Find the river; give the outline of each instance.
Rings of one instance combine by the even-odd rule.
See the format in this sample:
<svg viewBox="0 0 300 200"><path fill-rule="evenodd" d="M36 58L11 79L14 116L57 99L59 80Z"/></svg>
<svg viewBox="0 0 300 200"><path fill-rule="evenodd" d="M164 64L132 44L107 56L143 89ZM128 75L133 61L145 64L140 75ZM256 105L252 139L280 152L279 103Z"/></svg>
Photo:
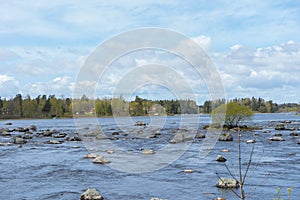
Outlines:
<svg viewBox="0 0 300 200"><path fill-rule="evenodd" d="M12 137L22 133L16 132L10 132L11 136L0 136L0 199L28 200L26 199L61 199L70 200L79 199L81 194L88 188L96 188L108 200L126 199L131 200L149 200L154 197L171 200L203 200L223 197L231 200L238 199L232 191L215 187L218 178L217 173L221 176L230 177L224 165L215 160L218 155L226 156L228 168L237 175L237 134L233 132L234 142L220 142L209 144L206 157L201 157L200 149L205 140L197 138L185 146L178 145L178 149L166 150L173 147L169 142L177 131L181 130L206 134L202 127L210 122L209 115L185 115L187 116L153 117L135 117L131 119L132 124L125 120L126 125L113 118L92 118L70 119L9 120L0 121L0 127L11 130L20 127L37 126L37 131L32 131L33 138L28 140L21 148L17 145L12 143ZM292 187L291 199L299 199L300 193L300 152L299 137L290 136L291 130L278 131L274 129L278 122L287 121L285 127L300 129L300 116L287 113L280 114L256 114L249 125L260 126L262 130L242 132L242 151L243 171L246 168L252 146L244 141L251 139L256 140L252 162L245 184L245 192L248 199L271 199L277 197L277 187L281 187L281 196L287 200L287 188ZM96 143L88 138L81 141L68 141L64 138L60 139L55 138L41 137L38 133L49 129L72 136L76 132L88 132L100 127L107 139L102 138L106 143ZM94 164L91 159L86 159L82 156L94 151L99 152L113 162L103 165ZM280 142L267 140L276 133L280 133L285 140ZM151 155L143 155L139 153L145 149L152 149L158 153ZM143 121L150 124L145 127L137 127L132 125L137 121ZM46 144L50 140L63 140L63 144ZM104 150L115 150L113 154L108 154ZM183 173L187 169L192 169L194 173ZM220 151L227 148L230 152L226 153ZM148 137L147 132L151 133L152 137ZM6 125L7 121L13 125ZM183 120L185 124L181 126ZM152 123L153 127L149 127Z"/></svg>

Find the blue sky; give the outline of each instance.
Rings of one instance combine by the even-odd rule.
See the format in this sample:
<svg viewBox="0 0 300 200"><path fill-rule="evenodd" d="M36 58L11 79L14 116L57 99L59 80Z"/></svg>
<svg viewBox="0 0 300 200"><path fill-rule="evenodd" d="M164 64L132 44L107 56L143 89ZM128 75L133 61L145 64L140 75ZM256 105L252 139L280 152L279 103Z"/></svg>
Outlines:
<svg viewBox="0 0 300 200"><path fill-rule="evenodd" d="M71 96L77 76L82 65L91 52L102 42L120 33L141 27L157 27L171 29L194 39L203 47L218 69L228 98L241 97L261 97L279 102L300 102L299 86L300 82L300 2L296 0L292 1L257 0L249 1L176 1L99 1L47 0L35 1L31 0L23 1L13 0L9 1L1 1L0 14L0 97L11 98L17 93L34 96L41 94L51 94ZM153 62L155 58L140 54L130 58L138 63ZM99 96L108 96L113 85L106 84L99 92ZM199 97L198 102L202 102L210 96L196 91ZM159 93L156 88L155 98L164 98L163 92ZM151 96L149 87L146 92L139 92L146 97ZM110 76L111 83L119 79L116 76ZM159 57L155 61L166 63L161 59L168 59Z"/></svg>

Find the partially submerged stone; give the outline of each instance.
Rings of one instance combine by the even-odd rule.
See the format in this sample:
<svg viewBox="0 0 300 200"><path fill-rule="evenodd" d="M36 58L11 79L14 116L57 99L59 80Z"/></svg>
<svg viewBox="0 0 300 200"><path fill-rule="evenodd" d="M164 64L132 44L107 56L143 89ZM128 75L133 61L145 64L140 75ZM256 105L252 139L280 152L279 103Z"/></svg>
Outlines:
<svg viewBox="0 0 300 200"><path fill-rule="evenodd" d="M233 138L231 134L229 133L225 133L223 134L219 137L219 141L233 141Z"/></svg>
<svg viewBox="0 0 300 200"><path fill-rule="evenodd" d="M285 126L284 123L280 123L276 124L275 130L285 130Z"/></svg>
<svg viewBox="0 0 300 200"><path fill-rule="evenodd" d="M81 195L80 200L104 200L104 199L96 189L92 188L93 189L88 189L82 194Z"/></svg>
<svg viewBox="0 0 300 200"><path fill-rule="evenodd" d="M135 126L146 126L148 124L142 121L137 121L135 124Z"/></svg>
<svg viewBox="0 0 300 200"><path fill-rule="evenodd" d="M184 173L193 173L195 171L192 169L186 169L185 168Z"/></svg>
<svg viewBox="0 0 300 200"><path fill-rule="evenodd" d="M285 141L285 139L281 137L277 136L276 136L269 138L269 140L274 141Z"/></svg>
<svg viewBox="0 0 300 200"><path fill-rule="evenodd" d="M142 150L142 154L147 154L145 155L151 154L155 154L156 152L154 150L150 149L144 149L146 150Z"/></svg>
<svg viewBox="0 0 300 200"><path fill-rule="evenodd" d="M218 155L216 159L216 161L221 162L225 162L228 160L226 158L220 155Z"/></svg>
<svg viewBox="0 0 300 200"><path fill-rule="evenodd" d="M93 163L98 164L103 164L101 165L105 164L109 164L111 162L108 160L103 156L96 156L98 157L94 158Z"/></svg>
<svg viewBox="0 0 300 200"><path fill-rule="evenodd" d="M235 179L231 178L220 177L222 178L219 178L218 183L217 181L216 187L223 188L237 188L239 186L239 182Z"/></svg>
<svg viewBox="0 0 300 200"><path fill-rule="evenodd" d="M247 144L250 143L256 143L256 140L252 139L251 140L247 140L246 142Z"/></svg>

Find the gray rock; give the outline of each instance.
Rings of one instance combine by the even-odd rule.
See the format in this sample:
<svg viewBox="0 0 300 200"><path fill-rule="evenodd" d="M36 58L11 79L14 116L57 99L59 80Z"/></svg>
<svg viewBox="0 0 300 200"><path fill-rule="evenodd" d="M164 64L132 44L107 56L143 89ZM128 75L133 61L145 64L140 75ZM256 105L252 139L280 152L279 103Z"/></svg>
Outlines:
<svg viewBox="0 0 300 200"><path fill-rule="evenodd" d="M8 122L3 125L12 125L12 123L10 122Z"/></svg>
<svg viewBox="0 0 300 200"><path fill-rule="evenodd" d="M270 138L269 139L269 140L274 141L285 141L285 139L281 137L275 136Z"/></svg>
<svg viewBox="0 0 300 200"><path fill-rule="evenodd" d="M252 143L256 143L256 140L252 139L251 140L247 140L246 142L247 144Z"/></svg>
<svg viewBox="0 0 300 200"><path fill-rule="evenodd" d="M51 134L55 134L54 133L48 130L47 130L42 133L44 137L50 137L53 135Z"/></svg>
<svg viewBox="0 0 300 200"><path fill-rule="evenodd" d="M74 133L74 140L77 141L82 141L81 137L80 137L79 133Z"/></svg>
<svg viewBox="0 0 300 200"><path fill-rule="evenodd" d="M193 138L191 137L187 137L185 134L181 133L177 133L174 137L170 142L172 144L179 143L191 140L193 140Z"/></svg>
<svg viewBox="0 0 300 200"><path fill-rule="evenodd" d="M282 135L281 133L275 133L274 136L279 137L283 136Z"/></svg>
<svg viewBox="0 0 300 200"><path fill-rule="evenodd" d="M50 140L46 143L51 144L62 144L64 142L57 140Z"/></svg>
<svg viewBox="0 0 300 200"><path fill-rule="evenodd" d="M219 141L233 141L233 138L231 134L229 133L225 133L223 134L219 137Z"/></svg>
<svg viewBox="0 0 300 200"><path fill-rule="evenodd" d="M156 152L154 150L150 149L145 149L144 151L143 149L141 153L144 154L148 155L151 154L155 154Z"/></svg>
<svg viewBox="0 0 300 200"><path fill-rule="evenodd" d="M28 128L18 127L14 129L14 131L19 132L26 132L30 130Z"/></svg>
<svg viewBox="0 0 300 200"><path fill-rule="evenodd" d="M97 157L93 159L93 163L98 164L103 164L101 165L105 164L109 164L111 162L108 160L103 156L97 156Z"/></svg>
<svg viewBox="0 0 300 200"><path fill-rule="evenodd" d="M37 131L37 127L34 125L32 125L28 127L28 129L33 131Z"/></svg>
<svg viewBox="0 0 300 200"><path fill-rule="evenodd" d="M55 138L63 138L68 134L64 133L59 133L52 136Z"/></svg>
<svg viewBox="0 0 300 200"><path fill-rule="evenodd" d="M84 158L91 159L96 159L94 158L101 156L99 154L95 154L91 153L92 154L88 154L84 155Z"/></svg>
<svg viewBox="0 0 300 200"><path fill-rule="evenodd" d="M24 139L20 137L14 137L13 140L15 144L24 144L28 142Z"/></svg>
<svg viewBox="0 0 300 200"><path fill-rule="evenodd" d="M296 132L292 132L291 131L290 136L296 137L300 136L300 133Z"/></svg>
<svg viewBox="0 0 300 200"><path fill-rule="evenodd" d="M192 169L186 169L182 172L187 173L193 173L195 171Z"/></svg>
<svg viewBox="0 0 300 200"><path fill-rule="evenodd" d="M223 188L237 188L239 186L239 182L235 179L231 178L220 177L222 178L219 178L218 183L217 181L216 187Z"/></svg>
<svg viewBox="0 0 300 200"><path fill-rule="evenodd" d="M203 139L207 136L204 134L199 133L194 137L199 139Z"/></svg>
<svg viewBox="0 0 300 200"><path fill-rule="evenodd" d="M300 145L300 140L296 143Z"/></svg>
<svg viewBox="0 0 300 200"><path fill-rule="evenodd" d="M119 132L113 132L112 135L119 135Z"/></svg>
<svg viewBox="0 0 300 200"><path fill-rule="evenodd" d="M93 188L94 189L88 189L82 194L81 195L80 200L104 200L104 199L97 190Z"/></svg>
<svg viewBox="0 0 300 200"><path fill-rule="evenodd" d="M148 124L142 121L137 121L135 124L135 126L146 126Z"/></svg>
<svg viewBox="0 0 300 200"><path fill-rule="evenodd" d="M1 131L0 136L6 137L10 137L12 135L8 132L2 132Z"/></svg>
<svg viewBox="0 0 300 200"><path fill-rule="evenodd" d="M263 130L262 133L271 133L271 130Z"/></svg>
<svg viewBox="0 0 300 200"><path fill-rule="evenodd" d="M284 123L280 123L276 124L275 130L285 130L285 126Z"/></svg>
<svg viewBox="0 0 300 200"><path fill-rule="evenodd" d="M220 155L218 155L216 159L216 161L221 162L225 162L228 160L226 158Z"/></svg>
<svg viewBox="0 0 300 200"><path fill-rule="evenodd" d="M32 134L31 134L27 132L27 134L26 132L23 136L24 139L32 139Z"/></svg>

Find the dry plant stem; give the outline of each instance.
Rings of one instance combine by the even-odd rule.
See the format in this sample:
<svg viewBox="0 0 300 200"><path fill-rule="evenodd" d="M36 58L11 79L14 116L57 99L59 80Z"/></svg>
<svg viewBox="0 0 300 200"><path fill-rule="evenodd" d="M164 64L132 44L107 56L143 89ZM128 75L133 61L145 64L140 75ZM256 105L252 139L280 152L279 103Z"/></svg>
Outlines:
<svg viewBox="0 0 300 200"><path fill-rule="evenodd" d="M240 178L239 184L241 196L241 199L244 200L245 198L245 196L243 188L243 180L242 171L241 156L241 138L240 129L238 129L238 160L239 176L239 180Z"/></svg>
<svg viewBox="0 0 300 200"><path fill-rule="evenodd" d="M251 152L249 158L249 159L245 173L243 179L243 183L242 181L243 185L244 185L247 175L248 172L252 162L252 160L254 149L254 143L252 146Z"/></svg>

